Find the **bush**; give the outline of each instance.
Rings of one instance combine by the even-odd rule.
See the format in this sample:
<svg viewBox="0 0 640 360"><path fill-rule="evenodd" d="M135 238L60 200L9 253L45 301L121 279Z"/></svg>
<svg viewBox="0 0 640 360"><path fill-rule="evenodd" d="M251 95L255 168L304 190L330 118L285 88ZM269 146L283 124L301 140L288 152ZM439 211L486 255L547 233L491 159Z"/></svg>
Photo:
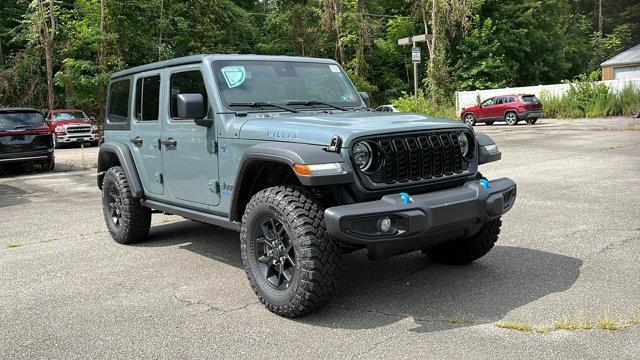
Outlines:
<svg viewBox="0 0 640 360"><path fill-rule="evenodd" d="M393 106L400 111L405 112L410 112L422 114L430 116L453 118L458 118L458 114L457 114L454 101L450 100L447 100L443 103L435 105L426 99L422 90L418 90L418 95L417 97L411 94L403 93L403 96L392 101Z"/></svg>
<svg viewBox="0 0 640 360"><path fill-rule="evenodd" d="M554 118L604 117L608 116L631 115L640 105L640 89L630 84L625 87L622 91L616 93L610 90L608 86L603 83L582 80L571 84L569 89L563 96L550 96L544 92L540 95L543 103L546 117Z"/></svg>

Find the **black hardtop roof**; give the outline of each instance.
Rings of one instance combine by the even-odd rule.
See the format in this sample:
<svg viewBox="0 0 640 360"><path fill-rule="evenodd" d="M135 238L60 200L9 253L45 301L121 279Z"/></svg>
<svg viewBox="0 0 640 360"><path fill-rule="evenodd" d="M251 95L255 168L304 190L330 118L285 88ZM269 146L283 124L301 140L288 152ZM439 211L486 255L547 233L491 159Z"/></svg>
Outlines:
<svg viewBox="0 0 640 360"><path fill-rule="evenodd" d="M123 70L112 74L111 79L114 79L148 71L169 67L192 64L203 62L207 57L211 57L215 60L241 60L290 61L317 62L333 64L337 64L334 60L319 58L284 56L258 55L249 54L201 54L197 55L191 55L147 64Z"/></svg>
<svg viewBox="0 0 640 360"><path fill-rule="evenodd" d="M32 108L11 107L10 107L6 107L8 108L0 108L0 113L18 113L22 112L23 113L34 112L42 114L42 112L36 109Z"/></svg>

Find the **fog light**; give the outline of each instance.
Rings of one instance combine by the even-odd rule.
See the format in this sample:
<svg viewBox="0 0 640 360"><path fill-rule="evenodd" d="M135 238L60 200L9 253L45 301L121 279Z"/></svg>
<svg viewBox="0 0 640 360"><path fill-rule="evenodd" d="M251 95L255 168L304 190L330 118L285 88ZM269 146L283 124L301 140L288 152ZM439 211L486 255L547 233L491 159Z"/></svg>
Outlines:
<svg viewBox="0 0 640 360"><path fill-rule="evenodd" d="M379 227L382 233L383 232L387 232L391 229L392 223L391 219L389 217L385 217L380 220Z"/></svg>

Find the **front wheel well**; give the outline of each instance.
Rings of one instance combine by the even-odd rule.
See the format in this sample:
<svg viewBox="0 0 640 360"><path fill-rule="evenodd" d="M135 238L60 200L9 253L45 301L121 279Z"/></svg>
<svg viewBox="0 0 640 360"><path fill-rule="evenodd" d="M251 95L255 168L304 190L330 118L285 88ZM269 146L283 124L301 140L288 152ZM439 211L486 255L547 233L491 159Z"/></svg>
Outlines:
<svg viewBox="0 0 640 360"><path fill-rule="evenodd" d="M293 186L302 187L302 185L293 171L293 169L288 164L267 160L255 160L244 167L240 184L235 186L234 190L237 194L234 198L235 203L232 204L231 221L240 221L247 205L253 195L264 189L274 186L292 185Z"/></svg>

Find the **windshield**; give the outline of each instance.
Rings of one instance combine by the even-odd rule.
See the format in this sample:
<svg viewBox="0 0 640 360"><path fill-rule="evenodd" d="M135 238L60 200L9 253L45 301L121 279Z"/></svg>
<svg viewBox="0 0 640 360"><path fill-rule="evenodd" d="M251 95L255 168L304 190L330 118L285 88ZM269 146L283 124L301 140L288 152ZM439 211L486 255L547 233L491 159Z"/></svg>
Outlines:
<svg viewBox="0 0 640 360"><path fill-rule="evenodd" d="M21 128L36 127L44 125L44 118L42 114L34 112L12 112L6 113L0 112L0 129L8 129Z"/></svg>
<svg viewBox="0 0 640 360"><path fill-rule="evenodd" d="M78 119L85 119L87 118L85 114L83 112L79 111L70 111L68 112L55 112L54 115L54 120L59 121Z"/></svg>
<svg viewBox="0 0 640 360"><path fill-rule="evenodd" d="M296 107L303 106L345 108L362 106L361 98L346 75L339 66L333 64L279 61L241 61L216 61L213 65L216 81L223 101L227 107L248 107L250 103L290 105ZM275 107L265 107L266 110L282 110Z"/></svg>

